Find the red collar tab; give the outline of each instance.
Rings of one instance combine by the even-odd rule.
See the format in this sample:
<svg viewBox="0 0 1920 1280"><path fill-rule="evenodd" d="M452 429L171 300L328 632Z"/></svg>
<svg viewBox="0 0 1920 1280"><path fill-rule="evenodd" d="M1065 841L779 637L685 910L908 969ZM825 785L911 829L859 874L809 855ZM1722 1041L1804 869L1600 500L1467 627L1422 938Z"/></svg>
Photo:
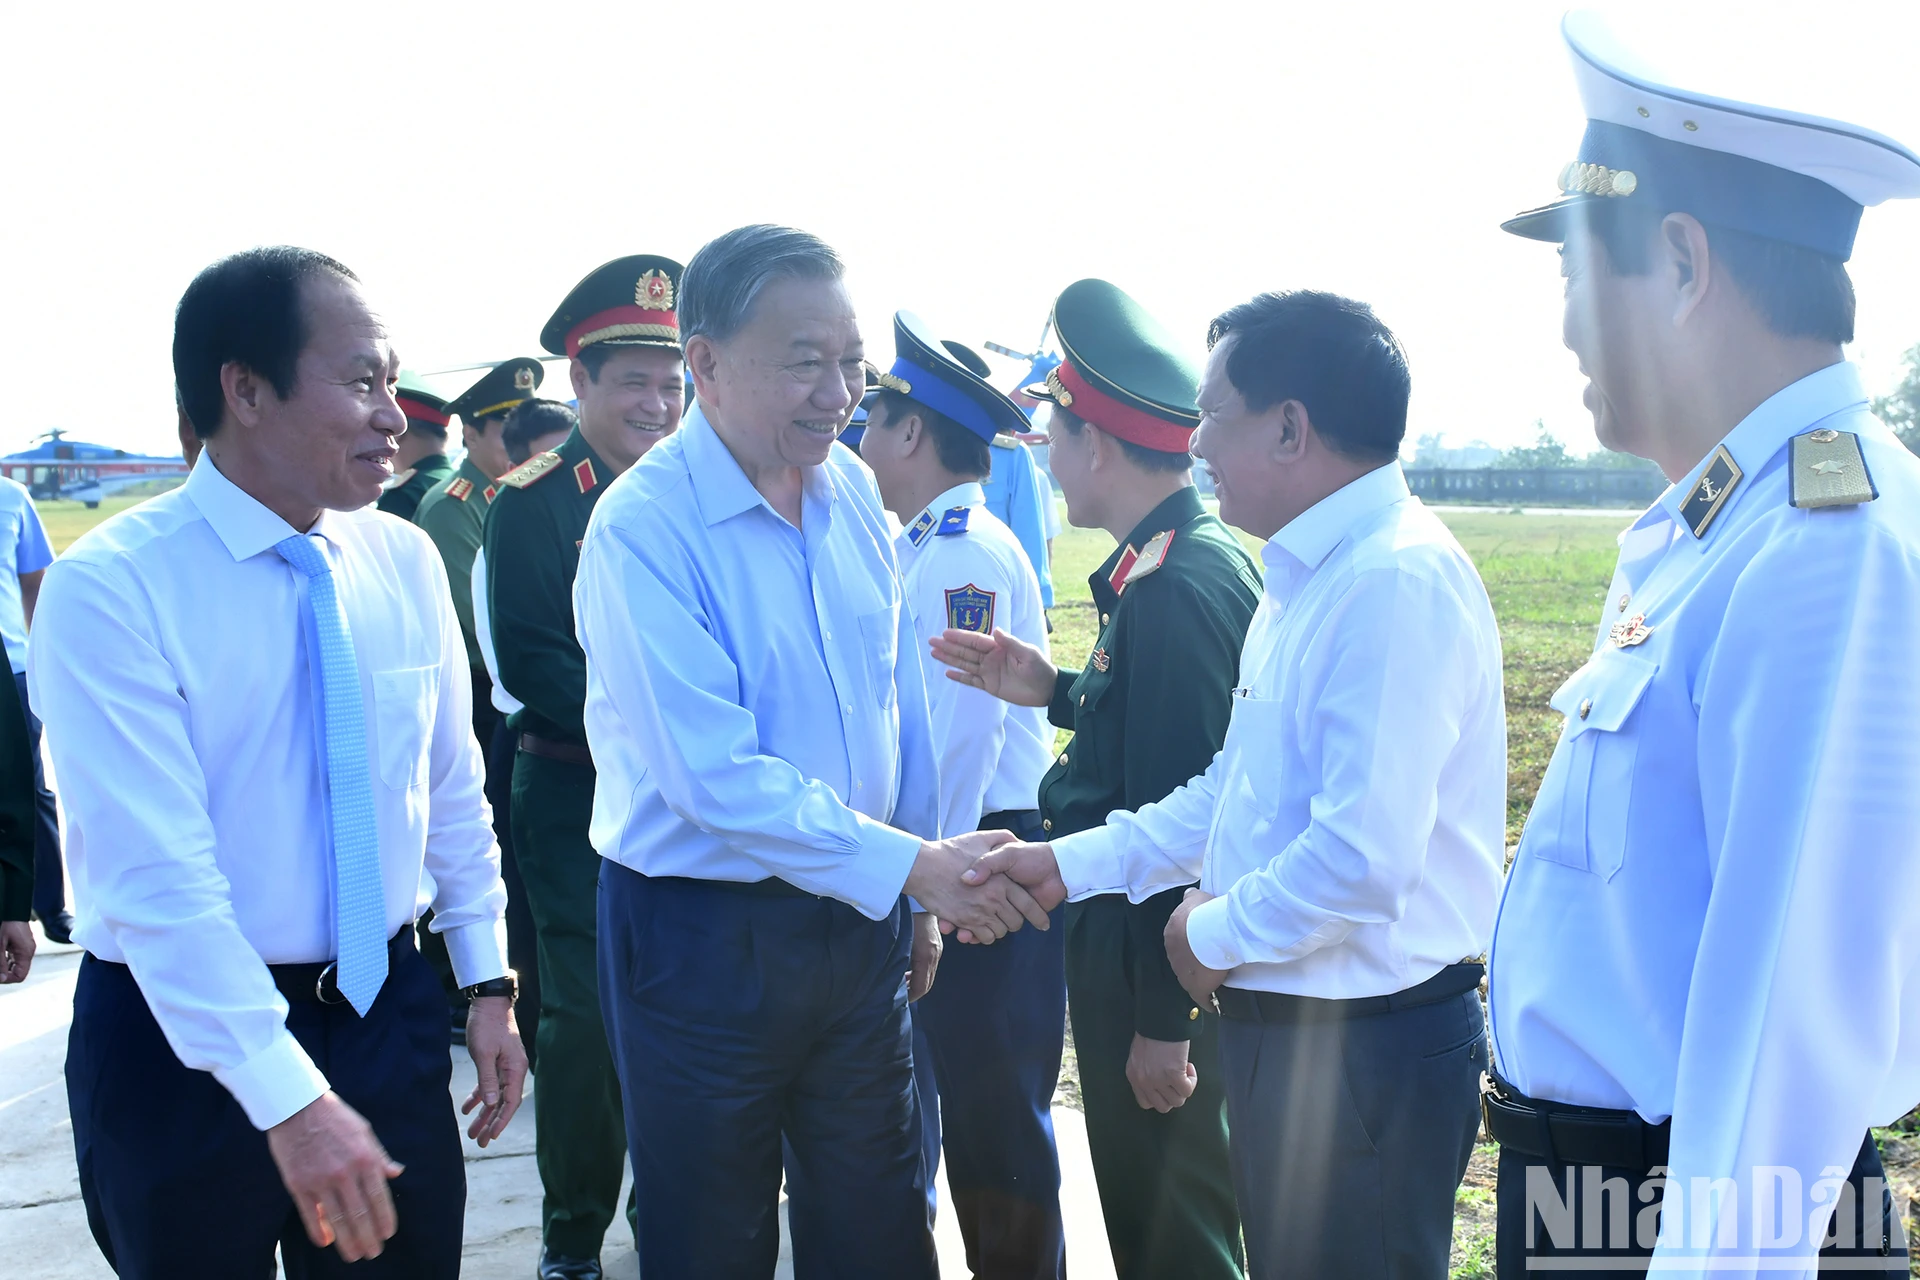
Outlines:
<svg viewBox="0 0 1920 1280"><path fill-rule="evenodd" d="M1109 578L1109 586L1118 596L1124 589L1128 575L1138 557L1138 552L1129 544L1124 549L1116 566Z"/></svg>
<svg viewBox="0 0 1920 1280"><path fill-rule="evenodd" d="M1127 404L1097 389L1078 373L1070 362L1064 362L1055 373L1070 395L1069 407L1072 413L1120 439L1158 451L1179 453L1188 451L1194 428L1169 422L1140 408Z"/></svg>
<svg viewBox="0 0 1920 1280"><path fill-rule="evenodd" d="M574 467L574 473L580 492L584 494L592 490L597 483L597 475L590 459L583 459Z"/></svg>

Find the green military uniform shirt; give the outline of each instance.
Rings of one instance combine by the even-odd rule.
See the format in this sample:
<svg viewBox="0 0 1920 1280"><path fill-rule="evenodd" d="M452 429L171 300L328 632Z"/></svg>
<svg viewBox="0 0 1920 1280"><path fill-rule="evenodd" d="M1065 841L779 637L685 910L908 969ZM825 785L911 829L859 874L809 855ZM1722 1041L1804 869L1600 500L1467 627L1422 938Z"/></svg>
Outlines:
<svg viewBox="0 0 1920 1280"><path fill-rule="evenodd" d="M1186 486L1157 506L1089 580L1100 621L1099 637L1084 670L1059 673L1049 715L1053 724L1076 735L1042 782L1038 796L1048 835L1059 837L1101 825L1112 810L1134 810L1159 800L1207 769L1225 739L1243 642L1263 588L1256 565L1229 529L1205 510L1196 489ZM1193 1003L1181 987L1164 952L1163 927L1185 892L1175 888L1135 905L1121 895L1104 895L1074 905L1089 917L1097 913L1129 933L1133 970L1135 1031L1150 1040L1178 1041L1193 1038ZM1138 553L1167 530L1173 533L1158 567L1116 590L1113 579L1128 546Z"/></svg>
<svg viewBox="0 0 1920 1280"><path fill-rule="evenodd" d="M424 457L412 468L393 477L377 502L377 509L407 520L412 520L421 501L426 493L453 472L453 463L443 454L431 454Z"/></svg>
<svg viewBox="0 0 1920 1280"><path fill-rule="evenodd" d="M495 483L467 457L456 472L431 488L421 499L412 520L430 536L443 558L471 669L485 669L475 627L471 583L474 559L482 541L486 513L496 493Z"/></svg>
<svg viewBox="0 0 1920 1280"><path fill-rule="evenodd" d="M539 455L499 480L499 489L485 517L484 536L488 583L488 613L501 685L526 706L519 721L520 732L555 741L584 746L585 656L575 632L572 592L582 542L593 508L614 475L576 428L554 452Z"/></svg>
<svg viewBox="0 0 1920 1280"><path fill-rule="evenodd" d="M24 921L29 918L34 880L35 803L32 747L25 715L14 679L0 680L0 921Z"/></svg>

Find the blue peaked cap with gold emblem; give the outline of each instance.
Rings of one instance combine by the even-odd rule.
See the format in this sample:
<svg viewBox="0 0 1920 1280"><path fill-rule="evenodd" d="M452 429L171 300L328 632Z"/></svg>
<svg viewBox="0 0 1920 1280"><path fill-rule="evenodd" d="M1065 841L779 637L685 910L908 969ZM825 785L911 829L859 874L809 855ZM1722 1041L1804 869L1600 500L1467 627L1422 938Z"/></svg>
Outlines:
<svg viewBox="0 0 1920 1280"><path fill-rule="evenodd" d="M931 333L925 322L911 312L899 311L894 320L896 359L890 371L878 375L878 386L903 395L935 411L991 442L999 434L1029 430L1027 417L1009 397L992 386Z"/></svg>
<svg viewBox="0 0 1920 1280"><path fill-rule="evenodd" d="M1861 126L1677 88L1646 69L1595 12L1574 11L1561 24L1589 124L1576 158L1559 175L1563 199L1507 220L1502 229L1527 238L1559 242L1587 206L1617 202L1656 213L1687 212L1705 223L1803 247L1844 262L1850 257L1863 208L1896 198L1920 196L1920 156L1892 139Z"/></svg>

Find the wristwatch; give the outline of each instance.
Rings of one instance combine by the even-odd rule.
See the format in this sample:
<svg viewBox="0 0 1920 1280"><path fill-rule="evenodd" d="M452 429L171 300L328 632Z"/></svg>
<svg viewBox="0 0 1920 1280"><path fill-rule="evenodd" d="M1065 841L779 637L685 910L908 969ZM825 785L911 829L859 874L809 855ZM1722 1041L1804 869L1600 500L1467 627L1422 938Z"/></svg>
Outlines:
<svg viewBox="0 0 1920 1280"><path fill-rule="evenodd" d="M517 1001L518 985L516 970L508 969L503 976L488 979L465 988L461 993L469 999L506 997L510 1002Z"/></svg>

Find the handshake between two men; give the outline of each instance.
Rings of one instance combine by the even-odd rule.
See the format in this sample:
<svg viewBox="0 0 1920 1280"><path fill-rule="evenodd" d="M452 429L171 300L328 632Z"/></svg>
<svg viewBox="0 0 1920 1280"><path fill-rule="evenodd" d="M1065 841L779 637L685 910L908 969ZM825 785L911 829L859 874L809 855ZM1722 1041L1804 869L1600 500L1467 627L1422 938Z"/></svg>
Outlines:
<svg viewBox="0 0 1920 1280"><path fill-rule="evenodd" d="M1008 831L980 831L924 845L905 887L946 933L963 943L990 944L1029 923L1044 931L1049 925L1048 913L1069 896L1050 843L1022 842ZM1059 671L1042 650L998 629L989 635L951 629L931 641L932 654L948 667L948 678L1017 705L1043 707L1051 701ZM1163 936L1169 960L1183 988L1200 1006L1214 1007L1213 994L1228 975L1198 961L1187 939L1187 916L1213 896L1191 888L1168 922Z"/></svg>

